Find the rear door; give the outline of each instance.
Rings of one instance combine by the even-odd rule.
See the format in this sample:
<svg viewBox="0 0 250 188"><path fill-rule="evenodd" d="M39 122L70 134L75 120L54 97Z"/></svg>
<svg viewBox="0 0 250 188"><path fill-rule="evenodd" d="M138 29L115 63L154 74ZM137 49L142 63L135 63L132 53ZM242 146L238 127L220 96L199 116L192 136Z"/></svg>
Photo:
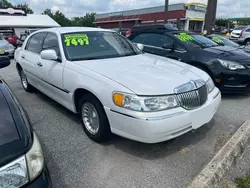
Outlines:
<svg viewBox="0 0 250 188"><path fill-rule="evenodd" d="M44 38L46 34L45 32L40 32L42 33L38 33L31 36L27 42L26 45L21 53L21 58L20 62L28 79L29 83L35 86L39 86L40 84L41 75L39 61L40 57L40 53L42 49L42 46Z"/></svg>

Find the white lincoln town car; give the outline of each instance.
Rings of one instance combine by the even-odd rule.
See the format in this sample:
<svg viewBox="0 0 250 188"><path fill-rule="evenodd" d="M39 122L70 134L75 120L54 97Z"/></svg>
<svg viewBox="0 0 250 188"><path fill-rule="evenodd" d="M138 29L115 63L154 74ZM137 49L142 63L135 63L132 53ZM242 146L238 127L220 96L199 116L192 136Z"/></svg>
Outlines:
<svg viewBox="0 0 250 188"><path fill-rule="evenodd" d="M73 27L67 28L62 27L42 30L32 33L25 41L22 47L16 50L15 55L16 66L21 79L21 83L24 89L30 93L33 86L74 113L79 113L86 133L92 140L100 142L108 138L113 133L134 140L147 143L155 143L165 141L181 135L191 130L196 129L209 122L217 111L221 101L220 91L214 85L213 80L204 72L192 66L173 60L141 52L143 46L139 44L134 45L129 40L113 31L96 28Z"/></svg>

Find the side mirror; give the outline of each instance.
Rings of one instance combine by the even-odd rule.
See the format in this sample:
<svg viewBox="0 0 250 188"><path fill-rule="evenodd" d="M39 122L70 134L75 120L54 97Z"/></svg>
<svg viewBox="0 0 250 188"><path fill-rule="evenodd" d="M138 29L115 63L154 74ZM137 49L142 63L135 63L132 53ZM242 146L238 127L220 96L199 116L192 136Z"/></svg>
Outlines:
<svg viewBox="0 0 250 188"><path fill-rule="evenodd" d="M56 50L49 49L47 50L40 51L42 52L40 54L42 59L48 60L52 60L57 61L58 59L58 57L55 51Z"/></svg>
<svg viewBox="0 0 250 188"><path fill-rule="evenodd" d="M174 43L167 43L169 44L165 44L161 47L164 49L173 50L175 49Z"/></svg>
<svg viewBox="0 0 250 188"><path fill-rule="evenodd" d="M1 56L0 54L0 68L2 68L6 67L10 65L10 60L8 56Z"/></svg>
<svg viewBox="0 0 250 188"><path fill-rule="evenodd" d="M137 47L142 51L144 49L144 45L139 43L138 42Z"/></svg>

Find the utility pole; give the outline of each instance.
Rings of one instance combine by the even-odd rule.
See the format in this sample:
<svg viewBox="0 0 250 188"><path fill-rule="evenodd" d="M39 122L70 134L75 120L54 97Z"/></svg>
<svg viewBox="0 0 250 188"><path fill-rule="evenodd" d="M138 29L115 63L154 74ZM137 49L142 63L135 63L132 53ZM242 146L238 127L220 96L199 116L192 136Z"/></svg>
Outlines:
<svg viewBox="0 0 250 188"><path fill-rule="evenodd" d="M215 21L216 17L217 4L217 0L208 0L207 10L205 18L205 23L204 30L208 31L207 32L207 34L211 34L212 33L212 29L214 26Z"/></svg>
<svg viewBox="0 0 250 188"><path fill-rule="evenodd" d="M165 13L164 22L165 24L168 23L168 12L169 0L165 0Z"/></svg>

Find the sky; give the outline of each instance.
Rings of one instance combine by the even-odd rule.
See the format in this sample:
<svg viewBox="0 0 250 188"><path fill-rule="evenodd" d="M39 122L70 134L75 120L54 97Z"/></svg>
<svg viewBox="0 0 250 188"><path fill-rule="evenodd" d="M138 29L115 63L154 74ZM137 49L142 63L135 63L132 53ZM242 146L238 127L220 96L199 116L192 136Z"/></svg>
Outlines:
<svg viewBox="0 0 250 188"><path fill-rule="evenodd" d="M43 12L46 8L50 8L54 12L58 10L65 14L68 17L83 16L85 13L90 12L102 13L109 12L124 10L128 10L132 9L150 7L164 5L165 0L8 0L13 4L22 3L26 3L32 8L35 13L39 13ZM217 17L231 17L229 18L238 17L250 17L250 0L218 0ZM179 3L196 2L207 3L207 0L169 0L169 4Z"/></svg>

